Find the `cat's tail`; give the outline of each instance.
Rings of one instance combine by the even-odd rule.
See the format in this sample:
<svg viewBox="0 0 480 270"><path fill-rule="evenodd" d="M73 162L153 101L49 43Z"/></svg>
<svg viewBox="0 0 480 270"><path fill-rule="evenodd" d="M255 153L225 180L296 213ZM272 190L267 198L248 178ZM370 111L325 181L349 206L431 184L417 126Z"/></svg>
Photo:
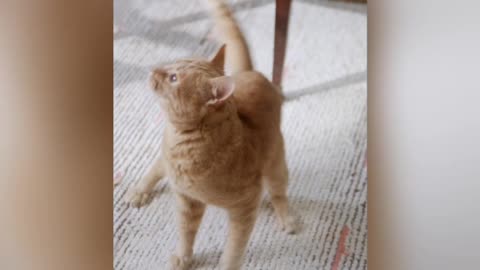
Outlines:
<svg viewBox="0 0 480 270"><path fill-rule="evenodd" d="M216 33L219 37L221 42L226 44L226 66L231 73L234 74L244 71L252 70L253 68L248 46L242 33L231 11L227 5L223 0L206 0L209 6L215 22Z"/></svg>

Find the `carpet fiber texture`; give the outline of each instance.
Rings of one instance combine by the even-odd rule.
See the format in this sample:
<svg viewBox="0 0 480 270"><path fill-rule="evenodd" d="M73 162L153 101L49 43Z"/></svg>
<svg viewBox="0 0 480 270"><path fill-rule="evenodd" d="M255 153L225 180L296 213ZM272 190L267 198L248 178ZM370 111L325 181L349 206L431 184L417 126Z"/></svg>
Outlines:
<svg viewBox="0 0 480 270"><path fill-rule="evenodd" d="M334 269L366 269L367 239L366 199L367 195L366 142L366 96L366 5L316 0L293 0L284 77L284 91L288 99L283 108L282 129L285 137L290 178L289 193L292 207L302 219L303 229L297 236L286 235L277 227L270 201L264 200L246 255L244 269ZM177 239L174 218L174 199L165 181L159 182L154 200L147 207L139 209L128 208L123 202L127 188L139 180L158 155L164 126L164 119L153 94L148 87L147 76L153 66L186 56L209 56L220 46L211 36L213 24L199 0L115 0L114 73L114 179L118 184L114 189L114 270L135 270L166 269ZM256 69L271 78L273 58L273 40L275 1L271 0L229 1L250 45ZM198 233L192 269L215 269L221 254L227 231L227 219L223 210L209 206Z"/></svg>

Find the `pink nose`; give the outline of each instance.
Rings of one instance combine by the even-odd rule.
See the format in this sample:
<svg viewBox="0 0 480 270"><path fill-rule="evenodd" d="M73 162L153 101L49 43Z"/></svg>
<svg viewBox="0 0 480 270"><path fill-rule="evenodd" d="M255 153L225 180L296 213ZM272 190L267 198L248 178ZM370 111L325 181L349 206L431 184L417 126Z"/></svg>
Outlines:
<svg viewBox="0 0 480 270"><path fill-rule="evenodd" d="M167 76L167 71L165 69L159 68L157 68L152 71L152 76L153 76L158 79L162 79L166 77L164 76Z"/></svg>
<svg viewBox="0 0 480 270"><path fill-rule="evenodd" d="M163 81L167 75L167 73L164 69L158 68L153 70L150 77L150 81L152 88L156 90L161 81Z"/></svg>

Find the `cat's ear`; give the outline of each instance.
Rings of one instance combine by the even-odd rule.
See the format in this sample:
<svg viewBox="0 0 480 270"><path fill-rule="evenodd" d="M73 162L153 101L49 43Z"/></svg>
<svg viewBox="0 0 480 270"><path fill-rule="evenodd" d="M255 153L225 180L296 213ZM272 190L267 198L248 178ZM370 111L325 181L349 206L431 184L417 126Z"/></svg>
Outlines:
<svg viewBox="0 0 480 270"><path fill-rule="evenodd" d="M213 96L207 103L207 105L211 106L216 107L223 105L233 93L235 88L235 86L234 82L232 78L228 76L220 76L222 77L218 77L211 79L210 78L211 89Z"/></svg>
<svg viewBox="0 0 480 270"><path fill-rule="evenodd" d="M220 47L220 48L214 56L210 62L217 68L221 70L224 70L225 56L226 45L225 44Z"/></svg>

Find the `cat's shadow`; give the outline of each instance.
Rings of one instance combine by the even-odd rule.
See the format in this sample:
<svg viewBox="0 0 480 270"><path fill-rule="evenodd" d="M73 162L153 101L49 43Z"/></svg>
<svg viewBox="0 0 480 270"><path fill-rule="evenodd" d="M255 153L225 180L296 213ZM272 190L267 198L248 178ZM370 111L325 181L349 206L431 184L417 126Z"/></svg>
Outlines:
<svg viewBox="0 0 480 270"><path fill-rule="evenodd" d="M345 207L342 202L336 202L332 200L318 200L299 197L291 197L290 202L295 214L299 217L301 226L299 231L293 235L286 235L277 225L273 229L280 237L274 240L273 246L280 246L284 247L288 242L282 236L292 238L294 242L297 236L302 243L299 245L295 245L295 249L290 249L286 248L287 253L283 254L284 257L290 257L299 256L295 252L299 247L303 250L313 250L318 247L320 240L323 234L317 232L319 225L335 222L330 214L332 210L352 213L364 205L357 205L353 204ZM194 254L193 261L189 269L216 269L222 254L223 246L220 246L214 250L200 251ZM257 265L267 265L271 262L278 260L278 249L267 248L261 243L254 243L248 247L248 253L251 260L255 261ZM275 219L273 208L267 196L262 202L260 208L260 215L266 215L268 219ZM303 234L313 235L311 241L301 241ZM339 223L338 226L344 226ZM312 216L317 218L311 218Z"/></svg>
<svg viewBox="0 0 480 270"><path fill-rule="evenodd" d="M223 250L223 246L219 246L217 249L213 250L201 251L198 253L194 254L193 260L192 264L189 269L216 269L219 263ZM260 205L260 215L267 215L271 216L273 212L273 208L270 202L266 196L262 201Z"/></svg>
<svg viewBox="0 0 480 270"><path fill-rule="evenodd" d="M189 269L215 269L215 268L219 263L222 252L222 248L214 251L205 251L194 254L193 260L192 264Z"/></svg>
<svg viewBox="0 0 480 270"><path fill-rule="evenodd" d="M156 200L163 196L165 196L172 193L169 186L165 179L161 181L165 181L165 183L160 184L153 189L150 195L149 202L150 203L151 203Z"/></svg>

